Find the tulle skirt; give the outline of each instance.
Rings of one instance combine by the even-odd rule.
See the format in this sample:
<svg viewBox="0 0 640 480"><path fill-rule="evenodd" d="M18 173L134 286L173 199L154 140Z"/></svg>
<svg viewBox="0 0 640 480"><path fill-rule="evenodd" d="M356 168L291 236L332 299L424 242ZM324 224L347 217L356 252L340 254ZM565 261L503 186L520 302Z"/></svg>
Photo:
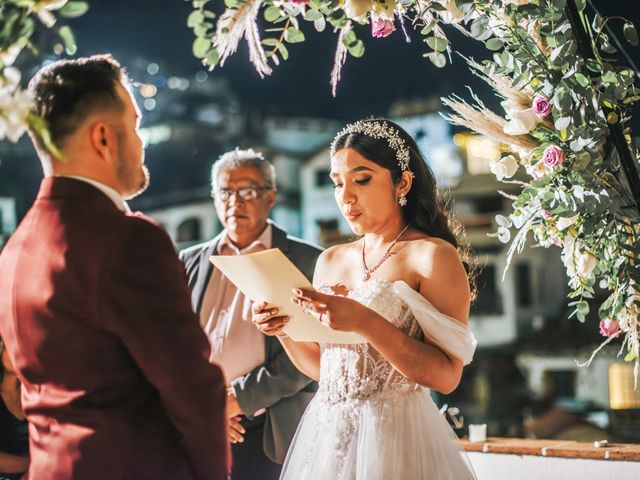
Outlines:
<svg viewBox="0 0 640 480"><path fill-rule="evenodd" d="M426 391L416 390L410 392L389 391L367 399L350 400L330 404L320 390L309 405L298 428L282 470L281 480L469 480L476 478L465 452L461 448L454 433L442 416Z"/></svg>

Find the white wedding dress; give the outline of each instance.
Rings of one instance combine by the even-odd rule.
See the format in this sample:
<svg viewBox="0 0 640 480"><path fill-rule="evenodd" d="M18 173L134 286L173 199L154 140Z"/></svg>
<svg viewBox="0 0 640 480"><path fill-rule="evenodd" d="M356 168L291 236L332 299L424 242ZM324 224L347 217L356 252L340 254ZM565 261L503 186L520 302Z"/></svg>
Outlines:
<svg viewBox="0 0 640 480"><path fill-rule="evenodd" d="M280 480L464 480L476 478L465 454L457 443L457 438L429 396L428 390L403 376L368 344L354 345L322 344L319 390L307 408L296 433L283 467ZM473 334L461 323L437 311L425 298L402 281L390 282L372 279L348 295L376 312L412 337L421 339L425 336L467 364L471 361L476 344Z"/></svg>

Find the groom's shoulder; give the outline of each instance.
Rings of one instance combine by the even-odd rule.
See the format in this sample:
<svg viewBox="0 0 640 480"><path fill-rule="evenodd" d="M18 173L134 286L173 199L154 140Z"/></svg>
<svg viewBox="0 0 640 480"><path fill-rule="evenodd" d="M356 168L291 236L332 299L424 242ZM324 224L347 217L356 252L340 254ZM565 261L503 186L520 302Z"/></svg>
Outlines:
<svg viewBox="0 0 640 480"><path fill-rule="evenodd" d="M131 212L121 217L120 228L123 239L126 243L132 243L150 246L160 244L170 245L173 250L173 244L168 234L162 226L154 219L140 212Z"/></svg>

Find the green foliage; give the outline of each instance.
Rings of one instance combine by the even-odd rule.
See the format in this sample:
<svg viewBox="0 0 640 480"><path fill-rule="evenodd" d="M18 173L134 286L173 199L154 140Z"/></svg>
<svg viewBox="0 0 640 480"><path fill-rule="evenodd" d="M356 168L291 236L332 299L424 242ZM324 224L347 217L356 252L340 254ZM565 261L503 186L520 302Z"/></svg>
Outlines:
<svg viewBox="0 0 640 480"><path fill-rule="evenodd" d="M422 55L438 67L446 66L451 47L443 28L452 23L486 46L493 58L476 67L488 78L499 79L498 92L505 100L506 119L511 126L517 115L530 115L534 96L549 101L549 109L539 118L529 121L526 132L511 136L506 130L498 139L520 159L518 167L531 176L513 200L513 213L498 220L498 238L507 242L511 237L509 229L516 230L508 252L508 260L524 248L528 238L543 247L559 246L567 272L574 317L585 322L594 306L597 289L608 292L607 299L596 308L599 318L632 318L622 326L626 347L634 354L627 358L639 359L640 273L640 215L628 193L615 149L610 148L610 128L625 128L635 103L640 99L635 72L610 58L619 50L611 36L610 19L596 15L589 20L586 0L524 0L514 3L504 1L464 0L445 2L430 0L394 2L394 12L385 12L385 2L372 0L367 11L357 11L363 4L332 0L310 0L305 5L271 0L226 0L228 18L240 19L258 29L258 20L264 21L266 26L260 48L267 47L266 56L276 63L289 57L286 45L305 41L303 25L310 23L319 32L328 24L340 35L331 82L337 81L346 52L355 57L362 57L366 51L361 36L378 17L401 19L421 36L428 50ZM220 56L206 57L228 32L221 30L213 33L209 22L199 14L207 0L200 0L187 22L197 35L194 53L212 67ZM631 22L617 17L616 25L631 45L640 44L637 31ZM563 161L546 165L543 157L550 146L561 152ZM583 32L579 35L566 13L573 12L577 25ZM253 58L261 53L249 42Z"/></svg>

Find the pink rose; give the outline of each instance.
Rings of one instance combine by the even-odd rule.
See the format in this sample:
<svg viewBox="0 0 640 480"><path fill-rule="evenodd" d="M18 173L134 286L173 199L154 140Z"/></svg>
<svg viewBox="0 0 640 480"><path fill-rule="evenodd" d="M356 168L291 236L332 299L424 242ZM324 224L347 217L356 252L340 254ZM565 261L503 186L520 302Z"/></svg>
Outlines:
<svg viewBox="0 0 640 480"><path fill-rule="evenodd" d="M373 18L373 16L371 20L372 36L375 38L383 38L388 36L395 31L394 21L381 17Z"/></svg>
<svg viewBox="0 0 640 480"><path fill-rule="evenodd" d="M551 145L544 150L543 157L543 161L545 166L551 169L559 168L564 162L565 158L565 152L559 147L555 145Z"/></svg>
<svg viewBox="0 0 640 480"><path fill-rule="evenodd" d="M606 319L602 319L599 325L600 329L600 335L607 337L618 336L620 332L620 326L618 321L614 319L604 318Z"/></svg>
<svg viewBox="0 0 640 480"><path fill-rule="evenodd" d="M551 112L552 108L548 99L542 95L537 95L533 100L532 106L532 110L534 114L539 118L544 118L548 116Z"/></svg>

